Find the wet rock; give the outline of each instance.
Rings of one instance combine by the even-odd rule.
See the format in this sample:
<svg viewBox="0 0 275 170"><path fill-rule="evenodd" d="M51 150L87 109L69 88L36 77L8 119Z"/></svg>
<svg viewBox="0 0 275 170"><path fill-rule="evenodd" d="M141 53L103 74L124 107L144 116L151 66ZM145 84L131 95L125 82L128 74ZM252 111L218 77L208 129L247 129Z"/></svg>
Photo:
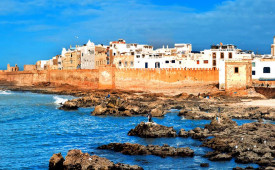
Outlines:
<svg viewBox="0 0 275 170"><path fill-rule="evenodd" d="M64 169L63 164L64 160L65 161L62 155L60 154L62 153L58 153L56 154L52 154L54 155L50 158L49 163L49 170L55 170Z"/></svg>
<svg viewBox="0 0 275 170"><path fill-rule="evenodd" d="M131 165L119 163L115 164L112 168L112 170L143 170L143 168L139 166L135 165Z"/></svg>
<svg viewBox="0 0 275 170"><path fill-rule="evenodd" d="M202 163L201 162L200 167L209 167L209 163Z"/></svg>
<svg viewBox="0 0 275 170"><path fill-rule="evenodd" d="M71 101L67 101L60 107L59 108L59 109L67 111L72 110L76 110L80 107L77 106L77 102L72 100Z"/></svg>
<svg viewBox="0 0 275 170"><path fill-rule="evenodd" d="M129 136L137 136L145 138L150 138L167 137L176 137L177 135L176 131L172 128L174 127L168 127L154 123L150 122L145 122L147 123L141 122L140 124L135 127L135 129L131 129L128 133Z"/></svg>
<svg viewBox="0 0 275 170"><path fill-rule="evenodd" d="M210 120L214 118L216 114L214 113L208 113L200 111L184 110L180 110L179 114L177 115L182 116L183 116L187 119L192 119L197 120L201 119Z"/></svg>
<svg viewBox="0 0 275 170"><path fill-rule="evenodd" d="M228 128L231 128L237 126L237 123L234 121L226 117L218 117L218 121L216 118L211 121L211 123L205 126L205 129L208 129L210 132L215 131L223 131Z"/></svg>
<svg viewBox="0 0 275 170"><path fill-rule="evenodd" d="M95 155L91 156L87 153L82 153L82 151L78 150L70 150L67 154L65 161L61 154L54 154L50 160L49 167L49 169L53 169L51 170L57 169L76 170L74 169L84 170L93 169L98 170L105 169L126 170L142 170L143 168L136 165L130 165L119 163L115 164L111 161L105 158L100 157Z"/></svg>
<svg viewBox="0 0 275 170"><path fill-rule="evenodd" d="M109 144L98 147L98 149L107 149L112 150L117 152L121 152L122 154L131 155L154 155L163 157L170 156L193 157L192 156L194 155L194 151L189 148L177 148L171 147L168 145L159 146L157 145L148 145L146 146L138 144L124 143L111 143Z"/></svg>
<svg viewBox="0 0 275 170"><path fill-rule="evenodd" d="M187 138L189 136L187 131L183 130L185 129L180 129L178 136L181 137Z"/></svg>
<svg viewBox="0 0 275 170"><path fill-rule="evenodd" d="M209 158L211 159L209 160L214 161L227 161L232 159L232 156L228 154L222 153L220 154L218 154Z"/></svg>

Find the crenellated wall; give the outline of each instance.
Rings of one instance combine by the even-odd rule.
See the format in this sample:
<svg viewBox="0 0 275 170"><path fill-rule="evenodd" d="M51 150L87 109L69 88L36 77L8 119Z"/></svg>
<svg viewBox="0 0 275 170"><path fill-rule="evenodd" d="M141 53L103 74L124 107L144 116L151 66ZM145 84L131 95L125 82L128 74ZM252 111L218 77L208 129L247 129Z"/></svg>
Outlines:
<svg viewBox="0 0 275 170"><path fill-rule="evenodd" d="M0 72L0 80L7 81L19 86L30 86L34 85L38 83L47 82L57 85L67 84L87 89L110 89L133 90L147 90L178 89L188 85L201 84L205 84L218 83L219 78L219 74L218 70L214 69L139 69L127 68L121 69L113 67L107 66L103 66L98 69L90 70L60 70L38 71L30 71L8 72Z"/></svg>

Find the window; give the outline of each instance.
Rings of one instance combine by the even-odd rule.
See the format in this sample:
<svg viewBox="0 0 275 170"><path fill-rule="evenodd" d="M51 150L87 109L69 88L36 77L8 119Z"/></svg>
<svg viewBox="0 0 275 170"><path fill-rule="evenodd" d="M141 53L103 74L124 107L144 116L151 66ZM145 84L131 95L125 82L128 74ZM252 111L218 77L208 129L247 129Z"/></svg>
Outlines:
<svg viewBox="0 0 275 170"><path fill-rule="evenodd" d="M229 55L229 59L232 59L232 53L230 51Z"/></svg>
<svg viewBox="0 0 275 170"><path fill-rule="evenodd" d="M214 53L216 52L212 53L213 58L215 59L216 57L216 53Z"/></svg>
<svg viewBox="0 0 275 170"><path fill-rule="evenodd" d="M270 67L264 67L263 69L263 73L270 73Z"/></svg>
<svg viewBox="0 0 275 170"><path fill-rule="evenodd" d="M173 63L175 63L175 60L170 61Z"/></svg>
<svg viewBox="0 0 275 170"><path fill-rule="evenodd" d="M252 71L252 75L256 75L256 72L254 71Z"/></svg>
<svg viewBox="0 0 275 170"><path fill-rule="evenodd" d="M181 61L179 61L179 64L181 64Z"/></svg>
<svg viewBox="0 0 275 170"><path fill-rule="evenodd" d="M221 59L224 59L224 54L225 53L221 52Z"/></svg>
<svg viewBox="0 0 275 170"><path fill-rule="evenodd" d="M136 58L140 58L140 55L136 55Z"/></svg>
<svg viewBox="0 0 275 170"><path fill-rule="evenodd" d="M213 66L216 66L216 60L213 60Z"/></svg>
<svg viewBox="0 0 275 170"><path fill-rule="evenodd" d="M71 65L73 61L71 59Z"/></svg>
<svg viewBox="0 0 275 170"><path fill-rule="evenodd" d="M131 66L133 66L134 65L132 60L131 62Z"/></svg>
<svg viewBox="0 0 275 170"><path fill-rule="evenodd" d="M82 55L83 57L83 52Z"/></svg>
<svg viewBox="0 0 275 170"><path fill-rule="evenodd" d="M129 65L128 64L127 60L126 62L125 60L125 66Z"/></svg>
<svg viewBox="0 0 275 170"><path fill-rule="evenodd" d="M131 55L134 55L134 52L131 52Z"/></svg>
<svg viewBox="0 0 275 170"><path fill-rule="evenodd" d="M197 60L197 64L200 64L200 62L201 61Z"/></svg>
<svg viewBox="0 0 275 170"><path fill-rule="evenodd" d="M166 59L165 63L169 63L168 59L167 61Z"/></svg>
<svg viewBox="0 0 275 170"><path fill-rule="evenodd" d="M160 62L156 62L155 64L155 68L160 68Z"/></svg>
<svg viewBox="0 0 275 170"><path fill-rule="evenodd" d="M255 62L252 62L252 67L255 67Z"/></svg>
<svg viewBox="0 0 275 170"><path fill-rule="evenodd" d="M208 60L204 60L204 64L208 64Z"/></svg>
<svg viewBox="0 0 275 170"><path fill-rule="evenodd" d="M148 62L145 62L145 68L148 68Z"/></svg>
<svg viewBox="0 0 275 170"><path fill-rule="evenodd" d="M234 73L239 73L239 67L235 67L234 69Z"/></svg>
<svg viewBox="0 0 275 170"><path fill-rule="evenodd" d="M121 61L119 61L119 66L121 66Z"/></svg>

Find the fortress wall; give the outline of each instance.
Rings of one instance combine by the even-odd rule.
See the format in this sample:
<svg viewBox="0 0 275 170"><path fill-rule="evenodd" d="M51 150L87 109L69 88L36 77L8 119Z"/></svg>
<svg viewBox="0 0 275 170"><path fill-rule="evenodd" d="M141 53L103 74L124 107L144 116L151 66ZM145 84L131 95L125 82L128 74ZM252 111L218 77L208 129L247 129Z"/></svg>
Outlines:
<svg viewBox="0 0 275 170"><path fill-rule="evenodd" d="M168 90L172 89L176 90L180 88L184 88L186 86L193 86L191 85L218 83L219 77L218 70L212 69L130 69L128 68L120 69L113 67L103 66L98 69L90 70L60 70L38 71L29 71L7 72L0 72L0 80L10 82L16 85L21 86L31 86L40 83L45 82L49 82L53 84L58 85L66 84L74 86L81 88L90 89L110 89L133 90L161 90L163 89Z"/></svg>

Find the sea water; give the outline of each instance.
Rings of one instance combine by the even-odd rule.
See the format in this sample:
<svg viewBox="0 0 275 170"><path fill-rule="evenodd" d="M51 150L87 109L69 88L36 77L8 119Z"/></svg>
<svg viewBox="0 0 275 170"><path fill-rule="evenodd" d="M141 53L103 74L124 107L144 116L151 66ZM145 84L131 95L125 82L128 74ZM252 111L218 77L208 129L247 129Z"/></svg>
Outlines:
<svg viewBox="0 0 275 170"><path fill-rule="evenodd" d="M200 163L209 163L210 167L207 169L231 169L237 166L244 167L249 166L258 167L254 164L236 164L233 159L230 161L212 162L202 156L212 149L201 147L202 142L188 138L166 138L146 139L133 136L127 136L128 131L133 128L142 121L147 121L147 118L142 116L130 117L90 116L94 108L81 108L77 111L68 111L58 110L59 104L74 97L68 96L62 96L43 94L38 94L27 92L22 92L0 91L0 145L1 149L0 156L0 169L48 169L49 160L53 154L61 152L65 159L68 150L75 149L79 149L92 155L94 154L109 159L115 163L119 162L128 164L141 166L145 169L206 169L200 167ZM195 156L191 158L173 157L162 158L157 156L149 155L125 155L113 151L105 150L98 150L97 147L112 142L124 143L122 142L138 143L144 145L152 144L157 145L169 144L174 147L189 147L195 151ZM178 132L182 127L186 130L194 129L196 127L203 127L211 121L207 120L188 120L183 117L177 116L177 110L173 110L166 114L164 118L152 118L156 123L168 126L173 126ZM253 120L237 120L238 124L253 122Z"/></svg>

